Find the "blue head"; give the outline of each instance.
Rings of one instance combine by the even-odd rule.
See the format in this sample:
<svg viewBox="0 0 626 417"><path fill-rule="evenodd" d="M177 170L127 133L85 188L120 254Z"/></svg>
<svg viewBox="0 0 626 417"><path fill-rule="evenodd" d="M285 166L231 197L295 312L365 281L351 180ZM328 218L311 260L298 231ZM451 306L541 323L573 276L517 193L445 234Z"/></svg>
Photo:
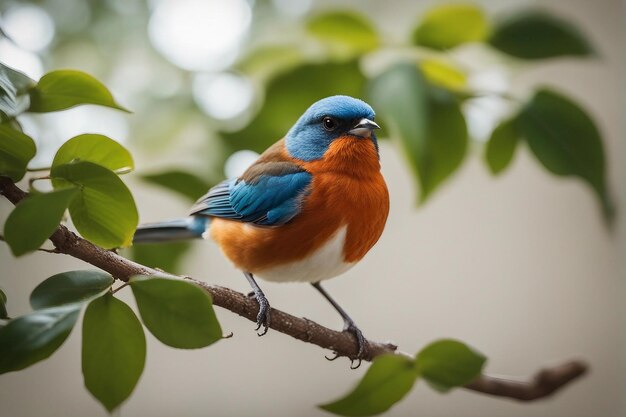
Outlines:
<svg viewBox="0 0 626 417"><path fill-rule="evenodd" d="M306 161L310 161L322 158L331 143L336 139L348 135L357 137L366 140L372 140L377 148L376 136L371 132L379 127L374 123L375 113L369 105L361 100L346 96L337 95L322 99L310 106L289 131L286 137L286 147L291 156Z"/></svg>

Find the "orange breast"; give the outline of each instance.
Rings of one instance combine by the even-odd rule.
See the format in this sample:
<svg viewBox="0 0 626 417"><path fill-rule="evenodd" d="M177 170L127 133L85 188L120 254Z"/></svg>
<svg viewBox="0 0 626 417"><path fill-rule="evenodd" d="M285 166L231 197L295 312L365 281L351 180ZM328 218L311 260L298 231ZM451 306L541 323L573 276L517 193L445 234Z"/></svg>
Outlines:
<svg viewBox="0 0 626 417"><path fill-rule="evenodd" d="M302 212L287 224L277 227L261 227L226 219L214 218L211 225L211 235L226 255L239 269L254 273L276 266L303 259L314 252L330 239L339 228L346 225L347 231L343 254L345 262L355 262L361 259L378 240L384 228L389 209L388 192L380 170L377 152L372 141L353 137L345 137L335 140L330 146L323 159L311 162L293 161L299 164L313 175L310 194L304 198Z"/></svg>

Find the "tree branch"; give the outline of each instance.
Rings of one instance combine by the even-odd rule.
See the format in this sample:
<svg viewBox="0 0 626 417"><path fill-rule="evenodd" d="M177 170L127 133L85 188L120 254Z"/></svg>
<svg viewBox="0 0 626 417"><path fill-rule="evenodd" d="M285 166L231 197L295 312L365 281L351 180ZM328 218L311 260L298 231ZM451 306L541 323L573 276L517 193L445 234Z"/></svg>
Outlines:
<svg viewBox="0 0 626 417"><path fill-rule="evenodd" d="M588 366L582 361L573 360L563 364L543 369L536 373L530 382L516 381L483 375L465 386L465 388L491 395L511 398L522 401L531 401L547 397L551 395L567 384L584 375L588 370Z"/></svg>
<svg viewBox="0 0 626 417"><path fill-rule="evenodd" d="M482 375L463 388L495 396L512 398L522 401L529 401L547 397L586 373L588 367L583 361L571 361L561 365L544 369L537 373L531 381L523 382ZM57 252L80 259L109 273L117 279L126 282L134 275L164 275L164 273L129 260L112 251L101 248L73 233L61 224L50 238ZM351 333L334 331L305 318L300 318L272 308L272 319L271 328L302 341L314 344L333 351L339 356L355 358L357 350L355 341ZM182 277L201 287L211 295L214 304L255 322L258 309L256 301L243 294L224 287L212 285L189 277ZM383 354L393 354L408 355L398 351L396 345L389 343L383 343L367 340L367 348L363 360L369 361ZM0 193L15 205L28 195L13 183L9 178L0 176Z"/></svg>

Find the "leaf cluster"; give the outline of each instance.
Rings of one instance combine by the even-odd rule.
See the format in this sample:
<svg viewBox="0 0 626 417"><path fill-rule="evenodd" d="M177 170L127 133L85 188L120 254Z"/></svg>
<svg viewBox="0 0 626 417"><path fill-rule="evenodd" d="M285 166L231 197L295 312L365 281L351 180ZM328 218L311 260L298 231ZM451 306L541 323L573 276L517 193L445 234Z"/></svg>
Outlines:
<svg viewBox="0 0 626 417"><path fill-rule="evenodd" d="M64 343L77 321L82 308L86 306L83 322L82 353L82 368L86 388L111 412L129 397L143 372L146 355L146 342L142 324L130 307L113 295L114 277L100 271L70 271L49 277L31 292L30 303L34 312L12 319L0 328L0 373L21 370L49 357ZM46 176L33 180L50 180L53 190L48 192L40 192L32 186L28 197L21 201L8 216L4 225L4 238L15 256L20 256L38 249L53 234L68 212L77 231L86 239L104 248L116 248L130 245L138 222L138 214L133 196L119 176L134 170L133 158L128 150L111 138L96 134L81 134L68 140L58 149ZM0 108L3 119L0 125L0 174L16 182L25 177L29 161L37 154L34 140L22 132L17 117L26 112L55 112L79 105L94 104L124 110L113 98L106 87L88 74L76 71L54 71L44 75L38 83L0 63ZM180 280L157 277L134 277L130 283L143 324L160 341L175 348L188 349L205 347L222 338L221 328L214 313L210 296L193 284ZM9 319L6 307L7 297L0 290L0 318ZM151 180L168 182L168 176L158 176Z"/></svg>
<svg viewBox="0 0 626 417"><path fill-rule="evenodd" d="M320 60L318 55L307 56L297 45L259 46L240 61L237 68L260 84L266 98L249 124L236 132L221 132L231 150L250 149L260 152L285 133L296 118L314 101L330 94L344 94L365 98L377 110L383 129L378 139L389 137L399 144L418 185L419 203L426 202L461 167L471 146L464 108L486 93L473 90L466 80L471 72L452 54L455 50L471 45L481 45L504 64L519 61L538 63L551 59L595 57L595 52L590 43L572 23L540 10L525 11L493 20L478 6L467 3L438 5L421 16L410 37L401 47L383 36L367 17L355 11L329 11L310 17L305 25L310 39L298 42L313 42L325 50L325 60ZM485 162L493 175L502 173L512 162L517 143L524 141L537 159L549 172L557 175L578 177L590 184L597 197L607 222L611 223L613 212L611 197L606 182L606 170L601 135L592 117L571 98L550 88L539 86L529 98L514 98L505 93L501 97L507 100L510 113L494 131L485 148Z"/></svg>
<svg viewBox="0 0 626 417"><path fill-rule="evenodd" d="M423 379L433 388L441 392L446 392L454 388L467 384L480 375L485 364L486 358L466 345L458 341L446 339L433 342L421 350L414 358L406 357L402 355L384 355L376 358L371 366L356 387L344 397L333 402L319 406L325 410L343 416L369 416L383 413L406 396L419 378Z"/></svg>
<svg viewBox="0 0 626 417"><path fill-rule="evenodd" d="M141 323L130 307L114 296L111 290L114 280L109 274L99 271L80 270L57 274L45 280L32 291L29 302L35 311L12 320L0 330L0 373L18 371L47 358L59 348L67 338L78 319L80 310L86 305L82 329L82 369L86 388L111 412L131 395L144 369L146 354L146 340ZM181 280L157 277L135 277L129 281L143 324L161 342L172 347L182 349L193 349L209 346L222 338L222 331L213 309L210 296L195 285Z"/></svg>

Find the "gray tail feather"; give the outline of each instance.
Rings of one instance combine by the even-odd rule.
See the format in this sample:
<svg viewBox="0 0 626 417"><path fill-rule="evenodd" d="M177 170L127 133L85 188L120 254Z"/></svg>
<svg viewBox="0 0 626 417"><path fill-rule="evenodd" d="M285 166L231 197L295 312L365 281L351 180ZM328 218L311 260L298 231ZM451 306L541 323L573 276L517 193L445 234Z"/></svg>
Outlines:
<svg viewBox="0 0 626 417"><path fill-rule="evenodd" d="M206 229L210 220L208 217L200 216L187 217L189 218L177 219L163 222L140 225L135 232L133 239L133 244L142 243L150 243L167 242L202 238L202 236Z"/></svg>

